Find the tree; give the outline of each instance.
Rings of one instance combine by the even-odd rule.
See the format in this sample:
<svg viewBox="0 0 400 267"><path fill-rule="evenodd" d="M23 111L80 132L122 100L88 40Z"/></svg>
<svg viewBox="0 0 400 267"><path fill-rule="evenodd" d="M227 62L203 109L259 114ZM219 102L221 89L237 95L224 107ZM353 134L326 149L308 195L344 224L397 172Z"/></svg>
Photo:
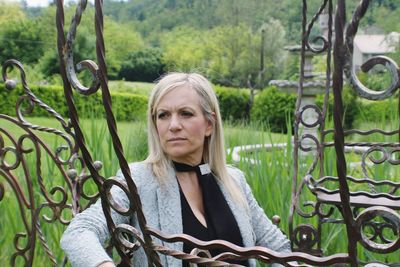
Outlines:
<svg viewBox="0 0 400 267"><path fill-rule="evenodd" d="M133 52L143 50L145 46L144 42L141 36L135 29L135 28L129 25L120 23L114 21L107 17L105 20L104 32L104 36L106 48L106 52L109 78L111 79L115 79L120 71L122 65L128 60L128 56Z"/></svg>
<svg viewBox="0 0 400 267"><path fill-rule="evenodd" d="M146 49L133 52L129 55L126 61L122 65L118 77L120 79L124 79L128 81L137 81L152 82L158 78L164 71L164 65L161 60L162 53L160 49L154 48L146 48Z"/></svg>
<svg viewBox="0 0 400 267"><path fill-rule="evenodd" d="M18 23L14 21L7 23L2 23L2 29L0 32L0 36L1 40L0 45L0 59L2 62L10 58L14 58L26 64L29 64L37 62L44 52L44 41L41 39L40 28L35 20L21 19Z"/></svg>
<svg viewBox="0 0 400 267"><path fill-rule="evenodd" d="M203 31L190 27L179 27L162 35L160 39L160 46L163 51L162 61L165 65L166 71L181 71L202 70L207 67L208 56L205 53L204 47L206 46L208 40L206 35Z"/></svg>
<svg viewBox="0 0 400 267"><path fill-rule="evenodd" d="M249 82L262 88L270 79L278 77L282 70L282 60L284 60L284 53L283 49L284 39L284 33L283 28L278 21L271 20L255 32L252 31L250 27L244 24L240 24L236 27L226 26L215 28L210 33L211 37L207 39L211 41L206 48L209 59L209 75L214 82L226 85L242 87L247 87ZM264 67L263 75L260 76L260 60L261 48L263 53ZM261 33L262 29L265 33L265 38L264 46L261 47Z"/></svg>

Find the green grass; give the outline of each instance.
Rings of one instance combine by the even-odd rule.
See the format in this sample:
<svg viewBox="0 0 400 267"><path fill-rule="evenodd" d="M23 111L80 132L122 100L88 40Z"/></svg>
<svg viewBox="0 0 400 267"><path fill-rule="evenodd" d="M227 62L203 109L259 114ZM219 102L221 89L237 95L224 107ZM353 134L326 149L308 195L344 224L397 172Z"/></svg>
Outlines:
<svg viewBox="0 0 400 267"><path fill-rule="evenodd" d="M123 80L120 81L109 81L109 87L110 91L127 93L138 94L149 96L154 86L154 83L138 82L121 81Z"/></svg>

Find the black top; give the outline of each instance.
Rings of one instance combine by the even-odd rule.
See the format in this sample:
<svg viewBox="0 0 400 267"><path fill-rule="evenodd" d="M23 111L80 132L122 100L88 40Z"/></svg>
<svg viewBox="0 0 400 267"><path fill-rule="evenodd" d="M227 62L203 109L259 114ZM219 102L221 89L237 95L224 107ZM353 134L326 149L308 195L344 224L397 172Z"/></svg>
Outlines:
<svg viewBox="0 0 400 267"><path fill-rule="evenodd" d="M183 233L190 235L200 240L205 241L220 239L228 241L237 245L243 247L242 239L239 228L230 208L225 199L222 192L210 170L204 169L204 165L200 167L203 170L199 170L199 166L191 166L173 161L176 171L195 171L199 180L199 183L202 190L203 201L205 212L206 227L196 218L180 187L180 193L182 212ZM183 249L184 253L190 253L194 247L184 242ZM248 266L248 261L243 261L223 260L233 264L238 264ZM223 252L219 249L210 249L211 256L215 256ZM182 261L183 266L189 266L188 262Z"/></svg>

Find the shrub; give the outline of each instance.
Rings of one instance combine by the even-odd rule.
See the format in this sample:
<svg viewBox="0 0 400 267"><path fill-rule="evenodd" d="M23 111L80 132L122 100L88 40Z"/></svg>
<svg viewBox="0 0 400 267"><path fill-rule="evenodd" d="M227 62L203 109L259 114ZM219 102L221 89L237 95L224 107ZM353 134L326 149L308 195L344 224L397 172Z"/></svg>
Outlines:
<svg viewBox="0 0 400 267"><path fill-rule="evenodd" d="M123 93L111 93L114 115L117 120L141 120L146 117L147 101L148 101L147 96ZM64 96L64 92L62 86L36 86L31 88L32 92L42 101L60 114L65 117L68 116L68 108ZM96 93L95 95L85 96L74 92L74 100L79 116L85 118L104 116L105 112L102 104L101 93ZM4 84L0 84L0 113L15 116L16 114L15 105L17 100L24 90L20 86L11 91L5 89ZM36 106L35 107L32 116L49 116L49 113L45 110ZM27 107L27 103L23 103L23 107Z"/></svg>
<svg viewBox="0 0 400 267"><path fill-rule="evenodd" d="M252 109L251 110L251 120L255 122L260 122L268 125L271 131L276 132L287 132L287 118L291 116L291 126L294 121L293 116L295 108L296 98L296 94L288 94L277 91L279 90L275 87L268 87L262 91L255 97Z"/></svg>
<svg viewBox="0 0 400 267"><path fill-rule="evenodd" d="M238 122L246 121L248 118L248 111L249 95L248 91L242 89L230 88L215 86L216 95L219 101L221 114L223 121Z"/></svg>
<svg viewBox="0 0 400 267"><path fill-rule="evenodd" d="M356 119L355 119L357 123L363 122L377 122L386 123L390 121L394 121L396 118L396 112L399 106L398 100L393 100L395 99L391 98L383 101L369 101L367 100L358 102L358 111Z"/></svg>
<svg viewBox="0 0 400 267"><path fill-rule="evenodd" d="M358 113L358 106L357 101L356 94L349 85L345 85L343 88L342 97L343 101L344 115L344 128L349 129L353 127L353 124L356 117ZM329 96L328 106L328 110L329 114L333 114L333 93L331 92ZM316 100L316 104L322 109L323 106L324 96L323 94L317 96Z"/></svg>
<svg viewBox="0 0 400 267"><path fill-rule="evenodd" d="M154 48L149 48L142 50L133 52L129 55L127 60L122 64L119 74L119 79L124 79L128 81L137 81L152 82L164 73L164 65L161 60L162 53L160 49Z"/></svg>

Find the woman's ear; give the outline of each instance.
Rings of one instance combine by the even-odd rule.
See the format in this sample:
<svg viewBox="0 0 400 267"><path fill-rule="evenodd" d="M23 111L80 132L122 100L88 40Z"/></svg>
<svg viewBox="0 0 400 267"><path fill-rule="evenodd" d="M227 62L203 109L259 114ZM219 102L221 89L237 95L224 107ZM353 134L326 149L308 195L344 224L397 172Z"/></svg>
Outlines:
<svg viewBox="0 0 400 267"><path fill-rule="evenodd" d="M205 136L208 137L212 134L213 129L213 125L215 125L216 117L215 112L212 112L211 114L211 118L207 120L207 124L208 123Z"/></svg>

